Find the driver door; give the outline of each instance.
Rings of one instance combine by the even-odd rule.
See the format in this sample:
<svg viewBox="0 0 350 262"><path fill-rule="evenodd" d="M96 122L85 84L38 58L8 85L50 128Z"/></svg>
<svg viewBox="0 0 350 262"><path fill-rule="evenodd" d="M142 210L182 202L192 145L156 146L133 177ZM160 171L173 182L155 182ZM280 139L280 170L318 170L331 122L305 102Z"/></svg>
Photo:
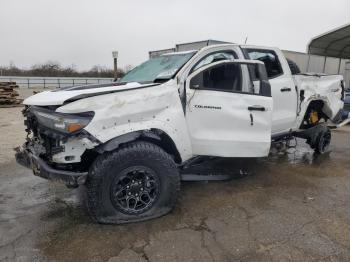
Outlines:
<svg viewBox="0 0 350 262"><path fill-rule="evenodd" d="M243 81L244 76L250 80L247 68L246 62L224 61L220 61L201 68L191 74L186 81L186 97L187 101L186 112L186 119L192 143L192 150L194 155L206 155L226 157L262 157L268 155L271 142L271 131L272 101L271 94L266 95L249 91L250 87L247 86L248 81ZM264 83L270 88L268 81ZM248 63L253 64L254 60Z"/></svg>

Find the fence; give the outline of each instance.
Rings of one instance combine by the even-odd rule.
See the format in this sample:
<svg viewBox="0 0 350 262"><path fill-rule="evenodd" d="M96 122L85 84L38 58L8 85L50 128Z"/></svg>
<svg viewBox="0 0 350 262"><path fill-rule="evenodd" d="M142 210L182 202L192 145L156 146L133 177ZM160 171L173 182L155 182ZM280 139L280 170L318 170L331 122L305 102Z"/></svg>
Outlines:
<svg viewBox="0 0 350 262"><path fill-rule="evenodd" d="M113 81L113 78L80 78L58 77L30 77L4 76L0 76L0 82L16 82L20 88L60 88L70 86L82 85L104 83L109 83Z"/></svg>

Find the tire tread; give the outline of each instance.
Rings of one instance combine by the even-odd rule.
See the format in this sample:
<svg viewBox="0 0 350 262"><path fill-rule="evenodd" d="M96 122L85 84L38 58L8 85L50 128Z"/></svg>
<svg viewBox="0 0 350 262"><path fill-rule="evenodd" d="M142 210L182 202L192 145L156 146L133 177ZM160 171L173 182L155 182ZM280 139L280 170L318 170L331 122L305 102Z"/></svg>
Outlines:
<svg viewBox="0 0 350 262"><path fill-rule="evenodd" d="M146 153L154 157L154 161L158 163L166 170L177 169L176 164L169 154L166 153L163 149L152 143L141 141L137 141L125 145L114 151L100 155L94 162L91 167L90 170L86 185L87 189L87 209L93 221L100 223L118 223L116 224L122 223L142 221L145 220L163 215L164 214L153 214L153 216L147 217L142 216L134 218L130 221L119 220L118 218L106 218L101 214L102 198L100 194L102 189L101 186L104 174L103 170L107 170L112 167L112 163L116 161L121 164L125 157L136 159L140 157L140 154ZM168 175L172 172L167 173L167 177L172 185L173 190L169 203L169 211L175 206L177 197L180 190L180 176Z"/></svg>

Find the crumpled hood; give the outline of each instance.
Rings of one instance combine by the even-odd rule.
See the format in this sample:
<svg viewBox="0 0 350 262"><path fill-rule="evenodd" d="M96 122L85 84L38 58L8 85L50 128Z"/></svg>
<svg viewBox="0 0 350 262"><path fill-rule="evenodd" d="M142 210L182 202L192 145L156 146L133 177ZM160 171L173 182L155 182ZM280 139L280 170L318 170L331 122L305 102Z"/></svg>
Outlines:
<svg viewBox="0 0 350 262"><path fill-rule="evenodd" d="M29 97L23 101L23 104L28 105L44 106L48 106L61 105L67 101L72 101L88 97L105 94L118 92L157 85L152 83L150 84L142 84L134 82L132 83L120 83L98 84L72 87L42 92Z"/></svg>

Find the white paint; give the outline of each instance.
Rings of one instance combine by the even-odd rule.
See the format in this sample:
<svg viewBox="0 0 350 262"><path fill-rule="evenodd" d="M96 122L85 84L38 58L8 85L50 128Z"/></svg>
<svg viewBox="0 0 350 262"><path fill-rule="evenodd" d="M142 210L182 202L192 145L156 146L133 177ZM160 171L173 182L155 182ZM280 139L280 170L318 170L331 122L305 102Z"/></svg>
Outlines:
<svg viewBox="0 0 350 262"><path fill-rule="evenodd" d="M23 101L23 104L28 105L46 106L49 105L61 105L67 100L75 97L80 95L87 94L101 93L111 91L128 89L137 88L143 86L148 86L146 85L142 85L138 83L129 83L124 85L118 86L110 86L106 87L94 88L82 90L75 90L67 91L63 90L59 91L45 91L34 95L29 97Z"/></svg>
<svg viewBox="0 0 350 262"><path fill-rule="evenodd" d="M341 99L341 94L342 90L340 85L340 81L344 78L340 75L318 76L313 76L295 75L294 78L295 82L299 89L299 91L304 90L305 94L305 98L300 107L300 112L298 117L292 130L297 130L301 124L307 109L307 108L311 101L320 100L324 102L323 112L331 119L333 119L339 111L345 105Z"/></svg>
<svg viewBox="0 0 350 262"><path fill-rule="evenodd" d="M82 139L76 138L70 138L65 142L60 141L60 146L64 147L64 151L56 154L52 156L52 158L53 162L60 163L73 163L80 162L82 154L84 153L86 149L90 149L93 148L99 144L93 142L86 138L80 138ZM65 159L68 155L68 157L74 157L71 159L67 160Z"/></svg>
<svg viewBox="0 0 350 262"><path fill-rule="evenodd" d="M215 64L204 67L190 75L187 79L186 83L187 101L187 112L186 119L192 145L193 154L198 155L208 155L226 157L262 157L267 155L269 151L271 142L271 119L273 104L272 98L258 95L208 90L195 90L189 88L190 80L199 73ZM265 112L255 111L249 111L247 107L256 105L266 108ZM215 107L213 109L207 108L199 108L198 105L203 106ZM243 72L243 77L248 78L248 72ZM248 62L245 60L236 60L236 62ZM260 63L256 61L249 61L252 63ZM252 123L250 113L254 119ZM220 109L214 109L219 105ZM223 63L219 61L217 64Z"/></svg>
<svg viewBox="0 0 350 262"><path fill-rule="evenodd" d="M153 128L162 130L172 138L183 160L187 160L192 156L191 145L181 103L175 81L170 81L162 85L146 88L91 97L73 102L58 108L56 112L74 113L90 111L94 111L95 115L91 123L85 129L102 142L106 142L114 138L127 133L140 130L145 130Z"/></svg>

